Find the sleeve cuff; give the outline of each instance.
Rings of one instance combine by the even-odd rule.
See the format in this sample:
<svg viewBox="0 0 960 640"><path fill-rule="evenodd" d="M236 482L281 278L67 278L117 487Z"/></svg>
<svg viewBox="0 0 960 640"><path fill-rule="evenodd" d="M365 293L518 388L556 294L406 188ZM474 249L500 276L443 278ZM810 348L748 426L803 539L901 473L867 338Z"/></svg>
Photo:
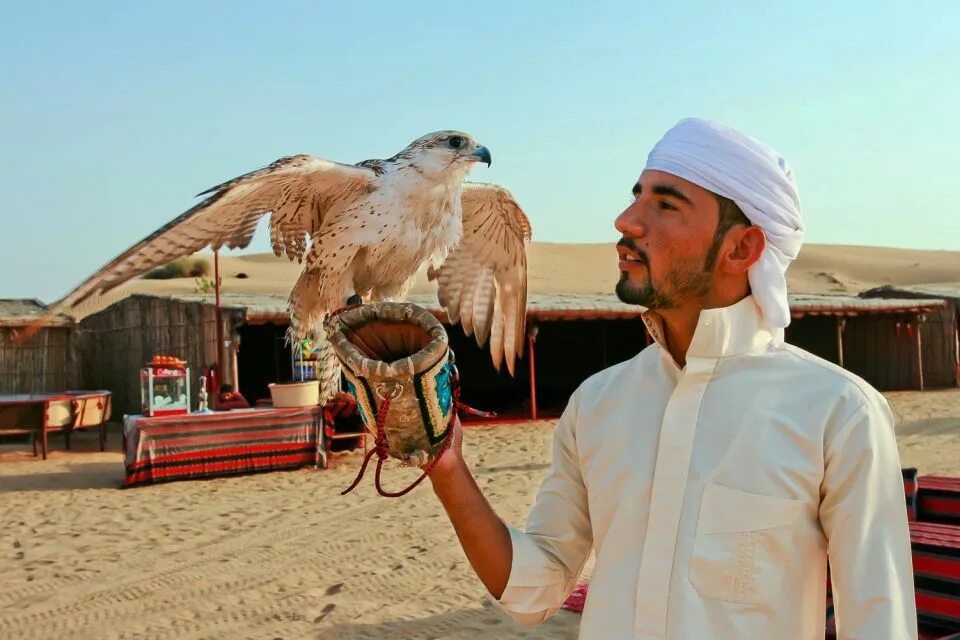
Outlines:
<svg viewBox="0 0 960 640"><path fill-rule="evenodd" d="M512 561L510 575L504 591L499 600L491 598L497 607L519 623L529 627L543 622L560 608L565 598L566 581L562 571L556 568L532 537L521 531L508 525L512 546Z"/></svg>

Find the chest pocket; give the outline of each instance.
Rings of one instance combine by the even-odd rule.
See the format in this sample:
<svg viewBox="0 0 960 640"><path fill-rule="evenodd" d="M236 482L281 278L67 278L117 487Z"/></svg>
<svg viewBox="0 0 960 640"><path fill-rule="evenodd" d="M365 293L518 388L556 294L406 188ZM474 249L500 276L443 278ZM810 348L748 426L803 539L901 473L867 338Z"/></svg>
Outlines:
<svg viewBox="0 0 960 640"><path fill-rule="evenodd" d="M781 589L786 565L790 563L795 524L802 512L802 501L752 493L708 483L703 494L689 570L689 579L701 596L742 603L761 603L777 596Z"/></svg>

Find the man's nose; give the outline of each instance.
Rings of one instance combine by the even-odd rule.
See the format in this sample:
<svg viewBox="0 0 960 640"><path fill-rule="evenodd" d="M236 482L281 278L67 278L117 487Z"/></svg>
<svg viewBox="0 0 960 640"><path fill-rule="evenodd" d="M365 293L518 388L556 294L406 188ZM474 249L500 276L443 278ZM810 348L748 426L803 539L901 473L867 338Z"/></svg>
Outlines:
<svg viewBox="0 0 960 640"><path fill-rule="evenodd" d="M647 232L646 226L641 208L640 203L633 203L618 216L615 221L615 229L623 235L630 237L639 238L645 236Z"/></svg>

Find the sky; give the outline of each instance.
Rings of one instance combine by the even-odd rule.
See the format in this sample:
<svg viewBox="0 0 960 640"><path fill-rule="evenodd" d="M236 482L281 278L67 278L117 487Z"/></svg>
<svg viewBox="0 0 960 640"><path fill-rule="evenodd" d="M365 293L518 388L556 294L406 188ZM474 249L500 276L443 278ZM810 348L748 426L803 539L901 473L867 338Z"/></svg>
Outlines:
<svg viewBox="0 0 960 640"><path fill-rule="evenodd" d="M56 300L119 253L196 203L195 193L284 156L303 152L347 163L392 155L421 134L442 129L466 130L492 151L493 167L477 165L470 179L502 184L516 196L531 220L536 242L616 242L613 219L626 206L649 149L680 118L696 116L720 120L765 141L784 156L797 174L808 242L948 250L960 250L960 70L960 2L865 1L781 3L745 0L722 2L333 2L97 2L0 3L0 254L0 296ZM265 222L246 251L269 251Z"/></svg>

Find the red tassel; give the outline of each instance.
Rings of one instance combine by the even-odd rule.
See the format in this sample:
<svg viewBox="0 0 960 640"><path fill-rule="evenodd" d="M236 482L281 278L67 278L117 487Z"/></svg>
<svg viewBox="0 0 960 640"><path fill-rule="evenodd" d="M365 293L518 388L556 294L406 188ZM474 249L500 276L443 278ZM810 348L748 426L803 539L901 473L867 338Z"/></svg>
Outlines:
<svg viewBox="0 0 960 640"><path fill-rule="evenodd" d="M378 459L375 475L375 485L379 494L385 497L400 497L407 494L424 480L430 473L436 464L450 446L453 434L453 426L452 421L463 412L468 412L478 416L495 417L496 413L481 411L468 406L460 401L461 386L458 373L454 373L451 378L452 393L454 409L454 414L440 449L432 461L426 465L421 476L404 490L397 492L388 492L383 489L381 483L381 472L384 461L389 457L388 448L384 427L392 398L388 397L381 402L376 415L376 423L375 446L366 455L357 476L353 482L341 495L345 495L353 490L360 482L373 455L377 455Z"/></svg>
<svg viewBox="0 0 960 640"><path fill-rule="evenodd" d="M429 474L448 448L452 439L453 429L450 428L436 456L424 469L422 475L408 487L398 492L388 492L383 489L381 482L381 474L384 461L389 457L387 440L385 435L384 426L392 399L388 397L381 402L376 418L376 425L377 431L375 439L375 446L366 455L357 476L353 482L341 495L345 495L353 490L358 485L364 474L371 457L376 454L378 458L375 476L375 486L379 494L385 497L402 497L419 485Z"/></svg>

